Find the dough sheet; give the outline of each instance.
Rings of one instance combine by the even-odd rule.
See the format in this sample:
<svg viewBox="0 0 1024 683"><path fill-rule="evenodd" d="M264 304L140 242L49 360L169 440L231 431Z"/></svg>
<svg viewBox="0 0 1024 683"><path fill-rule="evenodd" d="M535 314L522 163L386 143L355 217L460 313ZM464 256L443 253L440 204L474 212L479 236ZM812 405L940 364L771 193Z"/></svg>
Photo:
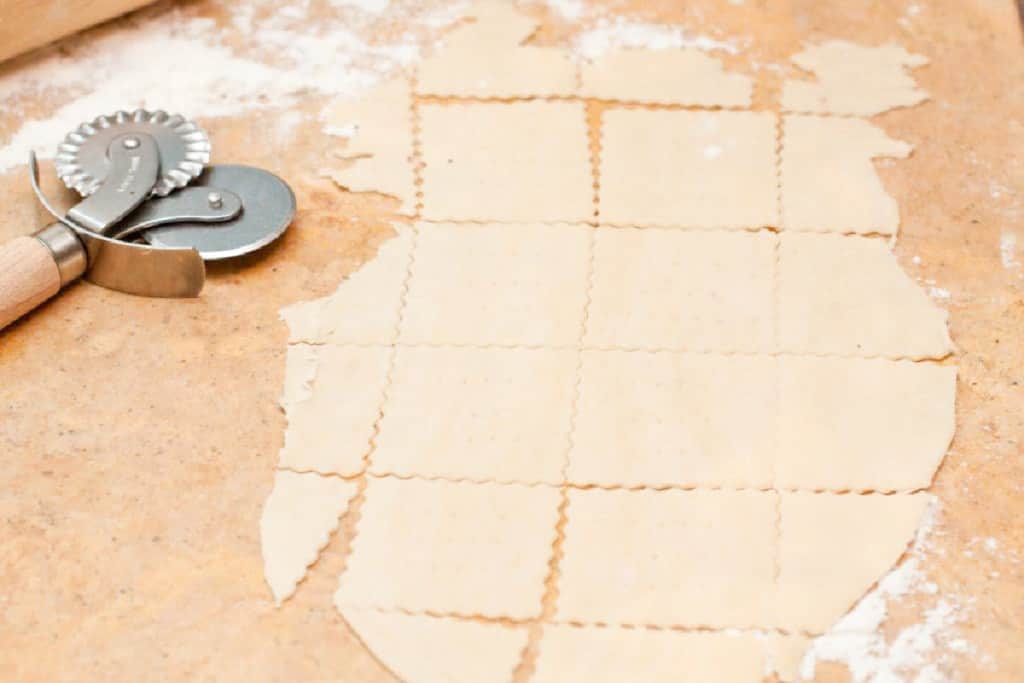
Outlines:
<svg viewBox="0 0 1024 683"><path fill-rule="evenodd" d="M406 181L421 167L422 212L331 296L283 311L292 333L282 405L288 419L285 447L262 521L267 580L278 603L290 596L350 505L355 529L334 601L347 622L382 663L406 681L708 680L747 683L772 670L791 681L808 639L832 626L904 554L929 501L927 489L953 434L956 373L945 315L901 269L884 237L897 234L899 213L870 162L880 156L905 157L911 149L855 115L914 103L924 97L904 70L921 61L898 49L824 44L794 58L818 80L786 82L783 109L827 116L725 110L750 105L750 80L700 53L615 51L577 70L562 50L528 45L535 23L501 2L478 5L413 79L382 87L368 101L340 106L331 120L380 116L353 137L370 188L408 200ZM594 130L582 95L608 104ZM650 108L652 102L714 109Z"/></svg>

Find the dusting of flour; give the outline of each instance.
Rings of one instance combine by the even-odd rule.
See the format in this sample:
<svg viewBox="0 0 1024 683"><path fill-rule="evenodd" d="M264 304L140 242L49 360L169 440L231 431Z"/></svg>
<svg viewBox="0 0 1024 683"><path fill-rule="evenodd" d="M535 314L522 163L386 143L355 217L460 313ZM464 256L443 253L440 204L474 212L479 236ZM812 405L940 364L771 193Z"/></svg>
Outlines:
<svg viewBox="0 0 1024 683"><path fill-rule="evenodd" d="M841 620L822 636L816 638L801 664L800 677L804 680L813 679L817 662L835 662L847 666L854 683L896 683L913 680L917 683L942 683L950 680L943 668L954 656L973 654L975 647L958 635L957 624L963 620L970 604L950 596L937 597L938 587L927 579L920 566L928 549L928 537L934 528L938 512L938 502L934 500L904 561L885 577ZM882 630L888 616L888 602L915 595L929 604L919 621L902 629L892 639L887 639Z"/></svg>
<svg viewBox="0 0 1024 683"><path fill-rule="evenodd" d="M287 108L309 94L354 95L420 58L421 45L460 16L465 2L422 7L417 3L399 3L386 0L333 0L331 18L310 31L307 16L313 6L309 0L292 0L282 3L266 0L243 3L222 0L211 6L227 15L232 26L219 26L214 20L196 15L193 9L160 4L133 17L90 31L22 60L15 68L0 69L0 101L7 110L17 113L25 101L60 96L62 100L41 118L25 120L6 140L0 138L0 173L25 163L30 148L47 157L62 137L80 123L101 114L138 107L180 111L197 118L229 115L255 108ZM380 43L368 39L379 27L403 25L405 31Z"/></svg>

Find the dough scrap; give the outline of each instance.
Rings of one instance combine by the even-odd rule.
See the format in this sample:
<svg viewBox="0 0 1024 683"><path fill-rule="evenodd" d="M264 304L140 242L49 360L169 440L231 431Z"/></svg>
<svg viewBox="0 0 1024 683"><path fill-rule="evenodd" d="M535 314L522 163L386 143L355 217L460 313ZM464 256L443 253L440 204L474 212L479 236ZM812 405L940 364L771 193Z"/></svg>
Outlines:
<svg viewBox="0 0 1024 683"><path fill-rule="evenodd" d="M423 223L420 227L420 237L407 295L401 338L404 343L576 346L583 321L589 266L590 227L561 225L460 225Z"/></svg>
<svg viewBox="0 0 1024 683"><path fill-rule="evenodd" d="M349 561L334 599L340 608L354 606L406 611L528 619L538 615L555 534L559 493L554 487L370 477Z"/></svg>
<svg viewBox="0 0 1024 683"><path fill-rule="evenodd" d="M377 192L397 198L401 203L398 213L409 216L415 214L416 202L415 177L412 163L413 149L411 88L407 81L400 79L383 83L358 100L337 99L325 112L324 119L327 125L335 128L354 127L354 133L346 147L336 153L338 158L351 163L327 169L325 174L341 187L354 192Z"/></svg>
<svg viewBox="0 0 1024 683"><path fill-rule="evenodd" d="M260 525L265 577L278 606L295 592L296 587L328 542L358 488L355 482L336 477L327 477L312 473L298 473L279 469L275 474L274 486L264 505Z"/></svg>
<svg viewBox="0 0 1024 683"><path fill-rule="evenodd" d="M775 565L777 495L773 492L712 490L678 491L570 489L555 619L572 622L722 628L761 627L771 619Z"/></svg>
<svg viewBox="0 0 1024 683"><path fill-rule="evenodd" d="M354 632L376 657L398 677L411 683L506 683L510 678L527 643L527 629L484 622L360 609L339 605L339 610Z"/></svg>
<svg viewBox="0 0 1024 683"><path fill-rule="evenodd" d="M768 487L772 486L773 450L775 436L778 359L768 356L746 356L608 351L584 351L579 400L568 477L572 483L611 486L715 486Z"/></svg>
<svg viewBox="0 0 1024 683"><path fill-rule="evenodd" d="M522 483L548 482L556 485L562 481L576 381L577 355L576 350L402 347L397 351L389 395L372 459L371 472Z"/></svg>
<svg viewBox="0 0 1024 683"><path fill-rule="evenodd" d="M424 104L420 109L422 122L423 182L423 217L429 220L453 220L523 222L586 222L594 219L593 181L584 106L581 102L553 101L528 101L508 103L479 102L446 105Z"/></svg>
<svg viewBox="0 0 1024 683"><path fill-rule="evenodd" d="M809 48L793 56L791 60L801 68L814 74L818 82L790 79L783 82L782 105L784 111L870 116L895 108L913 106L928 99L928 95L907 72L908 68L921 67L929 62L925 57L907 52L904 48L894 45L871 47L838 40L833 40Z"/></svg>
<svg viewBox="0 0 1024 683"><path fill-rule="evenodd" d="M697 49L665 50L649 50L623 49L607 52L595 61L582 63L580 96L604 100L699 106L750 107L753 85L750 77L725 72L720 61Z"/></svg>
<svg viewBox="0 0 1024 683"><path fill-rule="evenodd" d="M781 172L783 228L789 230L894 235L898 230L900 221L897 202L885 191L871 160L880 157L906 158L913 149L907 144L890 138L879 128L865 121L855 119L814 116L791 115L785 117Z"/></svg>
<svg viewBox="0 0 1024 683"><path fill-rule="evenodd" d="M599 219L601 224L693 228L724 228L747 229L776 226L778 222L778 179L776 165L777 116L768 112L651 110L618 108L605 112L602 117L599 190Z"/></svg>
<svg viewBox="0 0 1024 683"><path fill-rule="evenodd" d="M751 683L761 680L765 659L763 645L751 634L700 633L665 630L584 627L550 624L544 627L536 669L530 683L567 683L576 681L590 683L620 683L624 681L641 681L645 683L677 683L684 681L699 683Z"/></svg>
<svg viewBox="0 0 1024 683"><path fill-rule="evenodd" d="M735 351L765 351L772 348L774 335L774 298L775 236L767 232L654 230L598 228L595 235L593 281L585 343L589 347L623 347L657 349Z"/></svg>
<svg viewBox="0 0 1024 683"><path fill-rule="evenodd" d="M880 239L823 234L783 233L781 237L779 299L780 316L779 331L783 350L801 353L826 353L919 360L944 358L954 350L946 326L947 313L933 303L902 270L886 244Z"/></svg>
<svg viewBox="0 0 1024 683"><path fill-rule="evenodd" d="M476 20L454 30L445 38L443 47L435 54L423 60L419 68L416 86L419 95L496 97L500 98L569 95L576 90L577 70L566 50L522 45L535 31L540 24L518 12L512 3L494 0L477 3L467 16Z"/></svg>
<svg viewBox="0 0 1024 683"><path fill-rule="evenodd" d="M955 427L954 402L956 386L956 368L927 363L873 359L780 357L781 380L778 460L776 466L777 486L784 488L893 491L927 488L950 443Z"/></svg>
<svg viewBox="0 0 1024 683"><path fill-rule="evenodd" d="M415 234L411 227L398 225L396 229L397 235L380 245L376 256L344 280L332 294L326 297L292 305L282 310L281 315L290 327L290 343L328 344L389 344L395 342L403 290L408 272Z"/></svg>
<svg viewBox="0 0 1024 683"><path fill-rule="evenodd" d="M784 630L823 633L842 616L883 576L895 565L911 541L929 502L929 494L853 494L841 495L800 492L781 493L781 522L780 571L777 590L776 627Z"/></svg>
<svg viewBox="0 0 1024 683"><path fill-rule="evenodd" d="M350 476L361 473L382 402L392 351L386 347L323 346L315 349L317 360L317 373L307 398L285 405L288 426L280 456L280 467L289 469Z"/></svg>

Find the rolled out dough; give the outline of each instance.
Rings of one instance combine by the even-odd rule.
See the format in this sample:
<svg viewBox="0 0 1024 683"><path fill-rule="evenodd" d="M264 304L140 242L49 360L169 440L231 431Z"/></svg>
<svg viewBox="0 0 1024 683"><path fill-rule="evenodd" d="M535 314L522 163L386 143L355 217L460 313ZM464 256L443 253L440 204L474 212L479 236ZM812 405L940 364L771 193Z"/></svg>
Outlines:
<svg viewBox="0 0 1024 683"><path fill-rule="evenodd" d="M479 6L414 80L383 87L356 113L381 118L354 138L366 184L409 201L409 179L422 161L422 213L330 297L285 310L292 333L283 405L290 420L280 467L262 522L268 581L278 602L289 596L351 500L356 532L334 601L344 617L385 666L412 683L475 681L681 680L753 683L770 669L789 681L808 639L828 628L901 557L929 500L926 490L952 435L955 374L945 316L900 269L883 235L896 235L899 215L869 161L880 155L904 157L911 149L866 121L838 117L916 103L925 97L903 70L922 61L902 50L827 43L793 58L818 80L786 82L782 109L828 116L650 107L650 101L721 107L749 106L749 78L726 72L714 59L688 52L617 52L576 72L563 50L524 45L535 25L504 2ZM583 98L606 100L597 129Z"/></svg>

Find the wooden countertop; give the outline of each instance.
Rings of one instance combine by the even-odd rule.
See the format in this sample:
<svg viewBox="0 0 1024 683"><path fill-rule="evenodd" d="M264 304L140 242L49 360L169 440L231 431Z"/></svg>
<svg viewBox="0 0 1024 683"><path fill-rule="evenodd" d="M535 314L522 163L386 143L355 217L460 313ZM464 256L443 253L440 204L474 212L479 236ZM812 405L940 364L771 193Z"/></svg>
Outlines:
<svg viewBox="0 0 1024 683"><path fill-rule="evenodd" d="M240 263L214 266L203 297L191 301L141 300L81 283L0 336L0 570L0 678L7 680L313 680L376 681L391 680L348 630L332 605L344 539L336 536L312 575L283 609L274 609L262 575L257 523L283 436L284 418L276 403L283 383L286 328L276 315L281 306L329 293L391 236L394 202L377 196L345 194L315 174L328 154L316 119L326 99L310 95L298 110L309 124L280 139L262 134L282 113L270 107L238 116L202 120L217 144L217 160L264 165L292 181L301 209L293 228L269 251ZM911 159L879 167L884 183L900 204L904 222L896 251L905 271L948 297L952 334L961 351L957 436L932 488L943 504L921 567L938 587L937 595L913 595L896 605L886 631L894 634L942 597L963 606L959 633L975 650L964 655L940 644L932 653L941 670L969 681L1018 681L1024 678L1024 303L1024 162L1024 53L1013 0L928 0L909 23L904 2L829 3L801 0L736 2L614 2L615 12L745 39L746 49L725 59L730 67L759 76L761 102L778 97L778 75L757 65L782 62L805 42L838 37L866 44L895 41L932 59L914 75L934 99L923 105L874 118L889 134L916 146ZM0 240L33 231L42 221L21 168L0 176ZM0 110L0 145L25 118L48 115L58 105L42 96L15 110ZM230 4L199 0L183 7L225 25ZM549 15L537 40L556 43L570 37L573 27ZM840 668L819 666L819 680L846 680ZM28 65L40 56L30 54L4 69Z"/></svg>

